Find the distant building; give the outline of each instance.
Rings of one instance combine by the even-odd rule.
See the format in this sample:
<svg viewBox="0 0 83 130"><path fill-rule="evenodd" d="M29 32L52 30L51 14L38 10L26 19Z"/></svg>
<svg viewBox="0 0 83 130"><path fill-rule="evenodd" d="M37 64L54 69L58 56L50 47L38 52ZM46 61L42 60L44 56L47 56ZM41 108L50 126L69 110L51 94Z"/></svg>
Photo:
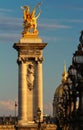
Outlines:
<svg viewBox="0 0 83 130"><path fill-rule="evenodd" d="M15 125L17 121L17 117L12 117L11 115L9 116L4 116L0 117L0 125Z"/></svg>
<svg viewBox="0 0 83 130"><path fill-rule="evenodd" d="M61 103L63 102L64 90L65 88L66 90L65 85L67 78L68 74L66 70L66 66L64 63L64 70L62 76L62 82L56 89L54 94L53 105L53 116L56 117L58 116L57 113L58 115L60 110L58 109L64 109L62 108L61 107Z"/></svg>

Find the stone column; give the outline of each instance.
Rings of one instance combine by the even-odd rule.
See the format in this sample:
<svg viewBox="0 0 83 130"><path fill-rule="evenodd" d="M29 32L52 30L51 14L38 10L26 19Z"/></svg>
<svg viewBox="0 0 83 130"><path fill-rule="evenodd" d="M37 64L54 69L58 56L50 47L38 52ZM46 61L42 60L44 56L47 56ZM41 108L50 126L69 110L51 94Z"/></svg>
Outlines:
<svg viewBox="0 0 83 130"><path fill-rule="evenodd" d="M43 118L43 85L42 72L42 64L43 58L39 58L37 64L37 87L38 101L38 107L40 108L41 112L41 121Z"/></svg>
<svg viewBox="0 0 83 130"><path fill-rule="evenodd" d="M42 64L43 58L42 54L43 50L47 44L48 43L42 43L42 40L41 43L39 38L29 38L22 40L21 39L21 43L15 43L13 47L18 51L18 57L19 75L19 79L18 84L19 82L18 93L18 116L19 120L18 123L20 126L23 125L29 125L33 123L34 123L34 119L37 115L37 111L38 107L40 108L41 112L41 121L43 118L43 88L42 81L43 83L42 74ZM33 69L30 68L33 68L34 72L33 74L32 71L30 73L28 72ZM29 68L30 70L28 70ZM34 81L33 79L34 77Z"/></svg>
<svg viewBox="0 0 83 130"><path fill-rule="evenodd" d="M27 83L26 79L26 75L27 71L26 73L27 67L26 62L25 62L21 60L22 61L18 62L19 72L19 80L18 84L19 82L18 88L19 86L18 91L18 105L19 103L18 108L18 113L19 123L23 124L27 123L27 109L28 111L27 103L28 105L27 100L27 86L26 81Z"/></svg>

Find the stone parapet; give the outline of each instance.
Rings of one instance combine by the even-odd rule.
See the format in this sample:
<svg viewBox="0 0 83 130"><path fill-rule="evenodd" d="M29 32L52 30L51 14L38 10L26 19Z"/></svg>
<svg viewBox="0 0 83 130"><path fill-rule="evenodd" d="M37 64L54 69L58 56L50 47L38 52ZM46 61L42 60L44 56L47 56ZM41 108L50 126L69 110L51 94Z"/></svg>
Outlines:
<svg viewBox="0 0 83 130"><path fill-rule="evenodd" d="M57 130L57 126L54 124L43 124L45 123L41 124L40 128L39 126L38 128L38 124L31 125L25 126L17 126L16 130Z"/></svg>
<svg viewBox="0 0 83 130"><path fill-rule="evenodd" d="M47 124L46 127L47 128L43 130L57 130L57 125L53 124Z"/></svg>
<svg viewBox="0 0 83 130"><path fill-rule="evenodd" d="M15 130L15 129L14 125L0 125L0 130Z"/></svg>
<svg viewBox="0 0 83 130"><path fill-rule="evenodd" d="M57 126L54 124L41 124L40 128L38 128L38 124L33 124L31 125L21 126L7 125L0 125L0 130L57 130Z"/></svg>

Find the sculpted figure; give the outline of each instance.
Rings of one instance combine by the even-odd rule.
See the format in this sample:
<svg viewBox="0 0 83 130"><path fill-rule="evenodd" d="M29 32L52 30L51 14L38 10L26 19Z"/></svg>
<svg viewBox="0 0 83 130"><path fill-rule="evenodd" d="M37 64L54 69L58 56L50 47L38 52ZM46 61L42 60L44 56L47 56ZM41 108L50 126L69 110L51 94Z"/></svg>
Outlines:
<svg viewBox="0 0 83 130"><path fill-rule="evenodd" d="M30 7L28 6L24 6L24 8L22 8L24 13L24 22L28 22L28 19L30 22Z"/></svg>
<svg viewBox="0 0 83 130"><path fill-rule="evenodd" d="M29 90L32 90L34 86L34 66L31 64L29 64L27 70L27 82Z"/></svg>
<svg viewBox="0 0 83 130"><path fill-rule="evenodd" d="M34 32L34 33L38 31L37 28L37 20L40 15L40 10L37 16L36 14L36 10L40 5L40 3L38 3L34 8L31 13L30 11L30 7L29 6L25 6L21 7L23 11L24 15L23 19L24 17L24 31L29 32Z"/></svg>

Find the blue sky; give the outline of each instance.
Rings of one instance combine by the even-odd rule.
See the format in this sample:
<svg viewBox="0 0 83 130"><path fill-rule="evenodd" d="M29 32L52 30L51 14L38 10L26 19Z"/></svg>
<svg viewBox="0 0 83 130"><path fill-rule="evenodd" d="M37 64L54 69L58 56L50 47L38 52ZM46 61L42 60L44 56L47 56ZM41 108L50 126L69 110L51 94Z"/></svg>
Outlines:
<svg viewBox="0 0 83 130"><path fill-rule="evenodd" d="M40 8L42 11L40 16L38 20L38 25L39 35L43 40L43 42L47 42L48 44L46 48L44 50L43 57L44 55L43 70L43 75L44 95L44 112L50 114L52 114L52 105L54 93L56 88L61 82L61 76L63 71L64 61L66 62L67 68L70 66L73 54L76 49L79 42L80 31L83 29L83 0L78 0L80 1L74 0L75 1L71 0L70 1L66 0L16 0L10 0L4 1L6 0L0 0L0 115L2 115L7 114L5 115L13 114L14 116L14 102L17 101L18 91L18 66L16 62L17 56L17 52L12 47L15 42L18 42L21 37L21 33L23 30L23 25L22 27L23 21L23 15L22 11L20 7L25 5L29 5L31 10L33 9L35 5L39 2L41 2L41 4Z"/></svg>

